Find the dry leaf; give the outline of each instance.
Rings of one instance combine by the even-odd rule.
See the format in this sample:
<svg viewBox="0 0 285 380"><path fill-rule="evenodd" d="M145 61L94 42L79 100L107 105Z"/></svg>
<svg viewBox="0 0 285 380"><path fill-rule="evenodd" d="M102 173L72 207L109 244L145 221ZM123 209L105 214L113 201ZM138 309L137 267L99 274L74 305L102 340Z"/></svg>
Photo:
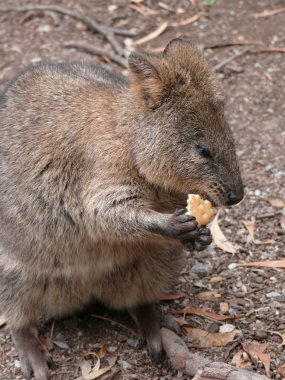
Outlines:
<svg viewBox="0 0 285 380"><path fill-rule="evenodd" d="M193 23L199 19L201 15L199 14L197 14L191 17L186 19L179 22L174 22L169 25L172 27L179 27L188 25Z"/></svg>
<svg viewBox="0 0 285 380"><path fill-rule="evenodd" d="M264 10L263 12L259 13L255 13L253 16L256 18L268 17L276 14L285 12L285 7L281 8L279 8L272 10Z"/></svg>
<svg viewBox="0 0 285 380"><path fill-rule="evenodd" d="M261 245L274 244L275 242L275 240L271 239L265 239L267 240L258 241L260 240L255 240L255 245Z"/></svg>
<svg viewBox="0 0 285 380"><path fill-rule="evenodd" d="M267 343L259 343L255 341L249 343L245 342L241 343L244 350L246 352L249 354L251 360L254 362L254 360L259 360L263 363L265 370L267 376L270 377L270 366L271 358L270 354L264 353L264 352L267 348L269 344Z"/></svg>
<svg viewBox="0 0 285 380"><path fill-rule="evenodd" d="M97 343L91 346L92 349L99 349L99 352L89 351L86 356L91 355L91 356L95 356L97 359L101 359L104 358L107 352L107 347L99 343Z"/></svg>
<svg viewBox="0 0 285 380"><path fill-rule="evenodd" d="M248 231L251 238L253 242L255 241L254 230L254 221L246 220L244 220L242 221Z"/></svg>
<svg viewBox="0 0 285 380"><path fill-rule="evenodd" d="M229 333L210 333L206 331L199 328L187 328L187 334L188 338L191 343L199 345L199 347L203 348L218 347L223 347L234 340L236 333L233 332Z"/></svg>
<svg viewBox="0 0 285 380"><path fill-rule="evenodd" d="M283 201L280 199L269 199L270 204L274 207L279 208L281 208L285 207L285 205L284 201Z"/></svg>
<svg viewBox="0 0 285 380"><path fill-rule="evenodd" d="M238 368L243 368L248 366L251 365L251 361L249 359L248 355L244 355L244 351L243 350L239 350L233 357L231 364L233 364Z"/></svg>
<svg viewBox="0 0 285 380"><path fill-rule="evenodd" d="M0 328L3 326L7 323L7 319L4 314L2 315L0 315Z"/></svg>
<svg viewBox="0 0 285 380"><path fill-rule="evenodd" d="M215 298L220 298L221 296L221 294L215 291L204 291L199 293L198 293L197 297L200 299Z"/></svg>
<svg viewBox="0 0 285 380"><path fill-rule="evenodd" d="M81 372L83 377L87 376L90 372L92 367L89 361L84 360L80 365Z"/></svg>
<svg viewBox="0 0 285 380"><path fill-rule="evenodd" d="M107 352L107 350L106 346L102 346L100 349L99 353L98 354L98 355L100 359L104 358Z"/></svg>
<svg viewBox="0 0 285 380"><path fill-rule="evenodd" d="M95 370L93 370L86 376L84 376L84 380L93 380L101 376L108 371L109 371L111 367L109 365L108 367ZM80 380L82 380L81 378Z"/></svg>
<svg viewBox="0 0 285 380"><path fill-rule="evenodd" d="M92 372L95 371L99 370L101 364L99 356L95 355L97 356L97 361L93 369L92 368Z"/></svg>
<svg viewBox="0 0 285 380"><path fill-rule="evenodd" d="M212 284L217 283L223 281L223 277L219 276L216 276L212 277L209 281L211 284L214 283Z"/></svg>
<svg viewBox="0 0 285 380"><path fill-rule="evenodd" d="M108 367L102 368L100 370L100 362L99 357L96 364L89 374L80 377L75 380L92 380L96 379L101 376L105 373L109 371L114 365L116 363L117 357L112 357L108 359L109 365Z"/></svg>
<svg viewBox="0 0 285 380"><path fill-rule="evenodd" d="M285 367L280 364L277 366L277 370L280 375L284 378L285 378Z"/></svg>
<svg viewBox="0 0 285 380"><path fill-rule="evenodd" d="M270 331L269 330L270 334L274 334L280 336L282 340L282 341L279 345L279 347L281 347L285 345L285 334L283 334L277 331Z"/></svg>
<svg viewBox="0 0 285 380"><path fill-rule="evenodd" d="M147 42L156 38L160 35L166 30L168 26L168 22L164 22L156 29L152 32L147 35L136 41L135 40L135 45L139 45Z"/></svg>
<svg viewBox="0 0 285 380"><path fill-rule="evenodd" d="M261 261L257 262L243 263L237 264L237 266L248 267L254 267L258 266L261 267L278 268L285 268L285 260L275 260L273 261Z"/></svg>
<svg viewBox="0 0 285 380"><path fill-rule="evenodd" d="M265 370L267 376L271 378L270 371L271 355L267 353L258 353L257 355L259 360L263 363Z"/></svg>
<svg viewBox="0 0 285 380"><path fill-rule="evenodd" d="M172 314L187 314L185 315L191 314L208 317L208 318L219 321L233 320L241 318L243 318L243 316L227 316L221 315L211 312L205 311L201 309L196 308L192 308L190 309L186 309L174 311L173 310Z"/></svg>
<svg viewBox="0 0 285 380"><path fill-rule="evenodd" d="M177 300L185 297L185 293L180 292L182 293L168 294L160 294L159 299L159 300L164 301L166 301Z"/></svg>
<svg viewBox="0 0 285 380"><path fill-rule="evenodd" d="M253 342L243 342L242 344L244 351L249 352L247 353L251 354L251 351L255 353L262 353L266 350L269 345L269 343L260 343L256 341L251 341Z"/></svg>
<svg viewBox="0 0 285 380"><path fill-rule="evenodd" d="M232 253L236 253L237 249L234 247L232 243L227 240L220 228L218 223L219 213L220 215L220 210L219 210L212 223L210 228L213 239L216 245L225 252Z"/></svg>

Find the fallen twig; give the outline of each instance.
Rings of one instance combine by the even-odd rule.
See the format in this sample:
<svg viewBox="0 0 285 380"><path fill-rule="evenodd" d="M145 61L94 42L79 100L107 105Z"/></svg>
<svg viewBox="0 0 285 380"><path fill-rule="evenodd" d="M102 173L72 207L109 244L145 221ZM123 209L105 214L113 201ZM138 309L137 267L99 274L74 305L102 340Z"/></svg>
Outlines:
<svg viewBox="0 0 285 380"><path fill-rule="evenodd" d="M264 380L268 380L268 377L237 368L221 362L213 362L200 356L190 353L186 345L182 339L173 332L165 328L161 329L163 347L172 365L176 370L180 371L189 376L195 376L193 380Z"/></svg>
<svg viewBox="0 0 285 380"><path fill-rule="evenodd" d="M106 26L104 26L105 29L117 35L128 37L135 37L136 35L136 33L130 30L126 29L117 28Z"/></svg>
<svg viewBox="0 0 285 380"><path fill-rule="evenodd" d="M119 29L111 29L108 27L99 24L91 18L78 11L72 10L55 5L45 5L40 4L36 5L29 5L14 7L4 8L0 8L0 13L11 12L17 12L40 11L51 11L56 12L60 14L66 15L79 20L85 24L89 29L93 31L101 34L107 39L114 49L119 55L124 56L124 50L114 36L116 30L116 34L118 34ZM125 36L126 30L123 30Z"/></svg>
<svg viewBox="0 0 285 380"><path fill-rule="evenodd" d="M236 319L244 318L244 316L243 315L237 316L230 316L222 315L211 312L196 308L189 308L191 309L187 309L177 310L173 311L172 314L189 315L197 315L199 316L208 318L212 320L219 321L235 320Z"/></svg>
<svg viewBox="0 0 285 380"><path fill-rule="evenodd" d="M132 3L128 5L129 7L130 8L136 11L141 14L141 15L146 16L157 14L157 11L153 10L154 9L149 8L144 5L140 3Z"/></svg>
<svg viewBox="0 0 285 380"><path fill-rule="evenodd" d="M115 53L96 46L96 47L88 43L80 41L68 41L63 44L64 47L69 48L73 48L84 51L91 54L101 56L105 56L107 57L114 62L125 68L127 68L128 67L127 60L121 57Z"/></svg>
<svg viewBox="0 0 285 380"><path fill-rule="evenodd" d="M156 29L152 32L143 37L136 41L135 40L135 45L139 45L147 42L154 39L160 35L166 30L168 26L168 22L164 22Z"/></svg>
<svg viewBox="0 0 285 380"><path fill-rule="evenodd" d="M272 218L277 216L283 213L282 212L280 209L280 211L270 213L260 214L262 215L257 215L256 214L255 219L261 220L262 219Z"/></svg>
<svg viewBox="0 0 285 380"><path fill-rule="evenodd" d="M53 320L51 327L50 336L50 340L53 340L54 331L55 323Z"/></svg>
<svg viewBox="0 0 285 380"><path fill-rule="evenodd" d="M285 268L285 260L280 259L281 260L264 261L252 262L244 263L240 263L236 265L239 267L257 267L276 268Z"/></svg>
<svg viewBox="0 0 285 380"><path fill-rule="evenodd" d="M204 49L214 49L230 47L237 46L242 46L255 45L259 45L262 43L260 42L256 42L244 40L242 41L235 41L219 42L207 45L204 46Z"/></svg>
<svg viewBox="0 0 285 380"><path fill-rule="evenodd" d="M107 321L120 327L128 331L134 336L137 336L137 334L131 329L124 325L109 318L98 315L91 315L92 317L106 321Z"/></svg>
<svg viewBox="0 0 285 380"><path fill-rule="evenodd" d="M260 287L247 292L245 295L247 296L251 294L256 293L260 291L262 291L268 288L270 286L268 285L266 286Z"/></svg>
<svg viewBox="0 0 285 380"><path fill-rule="evenodd" d="M285 47L268 47L267 48L263 48L256 50L250 52L252 53L261 53L274 52L285 53Z"/></svg>
<svg viewBox="0 0 285 380"><path fill-rule="evenodd" d="M284 13L285 11L285 7L281 7L283 8L280 8L272 10L266 10L260 13L257 13L253 14L254 18L262 18L267 17L281 13Z"/></svg>
<svg viewBox="0 0 285 380"><path fill-rule="evenodd" d="M178 293L170 294L166 293L160 294L159 299L161 301L177 300L183 298L185 298L186 294L182 292L180 292Z"/></svg>
<svg viewBox="0 0 285 380"><path fill-rule="evenodd" d="M198 12L197 14L191 17L184 20L182 20L178 22L174 22L169 25L172 27L179 27L189 25L193 23L198 20L201 16L200 12L199 14Z"/></svg>
<svg viewBox="0 0 285 380"><path fill-rule="evenodd" d="M217 71L221 70L224 66L230 62L231 62L244 54L248 52L249 52L250 48L248 47L243 50L242 50L228 58L218 64L214 66L214 70Z"/></svg>

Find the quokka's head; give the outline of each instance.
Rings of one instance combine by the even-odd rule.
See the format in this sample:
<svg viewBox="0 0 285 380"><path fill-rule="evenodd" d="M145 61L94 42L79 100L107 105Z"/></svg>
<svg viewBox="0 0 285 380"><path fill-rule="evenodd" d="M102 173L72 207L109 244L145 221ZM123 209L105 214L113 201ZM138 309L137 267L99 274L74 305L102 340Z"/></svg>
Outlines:
<svg viewBox="0 0 285 380"><path fill-rule="evenodd" d="M202 56L200 52L183 39L174 39L166 47L163 53L159 55L154 55L143 53L132 53L129 58L129 68L131 76L131 86L132 96L135 102L135 124L133 154L137 168L147 181L168 190L176 191L184 194L191 193L198 193L218 205L230 205L238 203L243 198L243 187L236 159L233 136L224 115L224 100L217 84L214 79L212 70Z"/></svg>

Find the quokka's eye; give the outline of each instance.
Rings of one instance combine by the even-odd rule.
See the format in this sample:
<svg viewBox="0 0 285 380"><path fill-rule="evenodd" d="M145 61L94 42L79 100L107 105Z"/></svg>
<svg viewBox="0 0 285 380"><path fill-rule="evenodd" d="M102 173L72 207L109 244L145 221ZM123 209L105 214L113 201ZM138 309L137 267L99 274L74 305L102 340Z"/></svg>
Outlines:
<svg viewBox="0 0 285 380"><path fill-rule="evenodd" d="M199 154L203 157L205 158L212 159L212 156L209 150L206 148L200 145L196 145L196 149Z"/></svg>

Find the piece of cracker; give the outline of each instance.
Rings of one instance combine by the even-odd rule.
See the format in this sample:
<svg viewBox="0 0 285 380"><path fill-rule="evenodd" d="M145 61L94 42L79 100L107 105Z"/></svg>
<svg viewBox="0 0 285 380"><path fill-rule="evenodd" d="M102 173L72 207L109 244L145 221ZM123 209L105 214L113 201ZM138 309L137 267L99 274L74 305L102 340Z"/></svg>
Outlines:
<svg viewBox="0 0 285 380"><path fill-rule="evenodd" d="M187 214L195 217L199 227L203 225L207 225L213 216L214 215L214 211L211 202L207 200L203 200L198 194L190 194L188 195L187 204Z"/></svg>

